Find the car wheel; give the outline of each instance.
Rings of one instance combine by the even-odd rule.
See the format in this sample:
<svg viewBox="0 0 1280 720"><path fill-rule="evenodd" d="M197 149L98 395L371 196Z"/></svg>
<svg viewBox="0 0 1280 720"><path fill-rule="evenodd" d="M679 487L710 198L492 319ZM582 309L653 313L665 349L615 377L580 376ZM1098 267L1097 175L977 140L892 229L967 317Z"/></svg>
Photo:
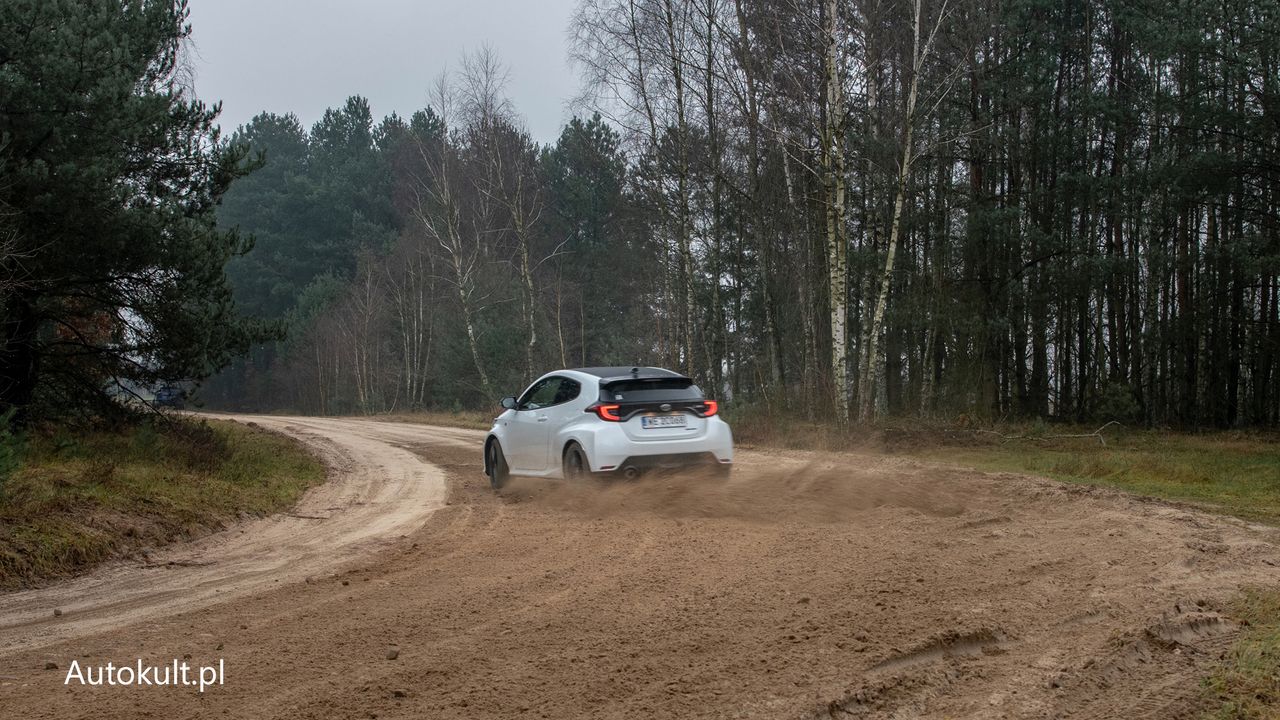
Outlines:
<svg viewBox="0 0 1280 720"><path fill-rule="evenodd" d="M592 475L587 457L580 445L574 442L566 447L562 459L562 472L565 480L579 482L586 480Z"/></svg>
<svg viewBox="0 0 1280 720"><path fill-rule="evenodd" d="M486 447L486 465L491 488L495 490L500 489L505 485L510 475L508 466L505 457L497 440L491 440Z"/></svg>

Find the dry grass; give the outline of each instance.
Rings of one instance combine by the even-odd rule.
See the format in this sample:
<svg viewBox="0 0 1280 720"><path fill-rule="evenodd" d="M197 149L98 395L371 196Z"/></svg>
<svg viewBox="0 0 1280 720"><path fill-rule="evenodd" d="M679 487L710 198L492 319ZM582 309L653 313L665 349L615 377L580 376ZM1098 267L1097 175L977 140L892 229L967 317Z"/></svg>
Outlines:
<svg viewBox="0 0 1280 720"><path fill-rule="evenodd" d="M1105 447L1095 439L1023 439L962 446L919 447L910 451L913 455L988 469L1029 473L1077 483L1113 487L1141 495L1167 499L1270 524L1280 524L1280 445L1267 436L1232 433L1198 435L1150 431L1128 432L1108 433Z"/></svg>
<svg viewBox="0 0 1280 720"><path fill-rule="evenodd" d="M148 547L209 532L244 514L261 516L290 506L308 486L324 480L324 466L288 438L230 423L181 423L161 430L147 424L124 432L99 432L77 436L58 434L31 437L16 470L0 484L0 588L15 588L78 572L100 562Z"/></svg>
<svg viewBox="0 0 1280 720"><path fill-rule="evenodd" d="M1273 589L1251 589L1242 594L1232 605L1230 612L1246 629L1228 654L1222 666L1205 681L1206 718L1216 720L1240 719L1259 720L1280 716L1280 591Z"/></svg>
<svg viewBox="0 0 1280 720"><path fill-rule="evenodd" d="M484 411L464 410L462 411L419 411L369 416L369 419L382 421L458 427L469 429L486 430L492 427L494 418L498 411L488 412Z"/></svg>

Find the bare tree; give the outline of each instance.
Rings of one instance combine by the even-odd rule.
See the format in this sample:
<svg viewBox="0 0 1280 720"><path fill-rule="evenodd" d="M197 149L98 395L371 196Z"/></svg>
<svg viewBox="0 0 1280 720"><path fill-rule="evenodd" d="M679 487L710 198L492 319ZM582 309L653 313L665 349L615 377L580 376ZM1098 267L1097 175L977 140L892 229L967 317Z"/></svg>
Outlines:
<svg viewBox="0 0 1280 720"><path fill-rule="evenodd" d="M478 190L500 206L514 240L515 250L515 266L521 285L521 309L525 327L524 382L531 382L535 376L534 353L538 340L537 325L538 290L534 270L546 259L533 259L534 238L543 208L536 156L536 148L510 111L510 103L504 94L507 71L491 48L486 47L464 57L461 79L470 134L485 162L484 170L477 179Z"/></svg>
<svg viewBox="0 0 1280 720"><path fill-rule="evenodd" d="M685 72L690 63L691 27L694 11L691 0L585 0L576 12L571 26L572 54L581 71L587 91L580 101L623 127L628 142L652 159L657 168L647 180L647 190L661 214L664 223L655 227L663 242L665 268L660 296L666 300L668 326L674 326L675 337L667 354L689 373L693 373L695 291L697 275L691 228L689 142L689 84ZM661 313L656 316L659 352L668 346Z"/></svg>
<svg viewBox="0 0 1280 720"><path fill-rule="evenodd" d="M447 74L441 73L432 89L432 103L437 109L444 124L437 138L417 138L419 152L427 171L426 176L419 178L412 189L415 201L409 213L425 234L437 243L444 255L448 281L453 287L458 301L469 350L483 391L488 396L493 396L493 389L480 351L476 318L480 298L478 283L482 259L481 253L483 220L464 223L463 191L465 183L459 158L450 137L457 112L457 102L452 84ZM484 95L469 94L466 102L474 103L480 100L482 112L492 111L493 105L483 104Z"/></svg>
<svg viewBox="0 0 1280 720"><path fill-rule="evenodd" d="M859 420L865 422L871 419L875 411L875 380L879 363L879 343L889 296L893 269L901 235L901 222L912 165L918 157L914 142L914 130L918 121L917 106L919 95L919 80L932 48L948 15L947 0L943 0L927 37L922 37L922 0L914 0L911 28L911 48L908 65L905 71L906 91L902 114L899 148L900 156L895 186L895 194L884 266L879 279L878 288L865 348L859 382ZM950 86L950 82L944 82L936 96L935 107L942 100Z"/></svg>
<svg viewBox="0 0 1280 720"><path fill-rule="evenodd" d="M433 306L436 301L436 256L425 248L417 233L399 243L385 264L386 284L391 306L396 322L400 367L399 387L403 392L405 401L412 409L426 404L436 325L436 315Z"/></svg>
<svg viewBox="0 0 1280 720"><path fill-rule="evenodd" d="M736 35L732 52L741 81L734 94L746 133L746 189L744 193L752 219L745 231L751 234L758 258L756 266L756 280L762 300L765 338L769 361L769 391L778 390L782 380L782 355L776 322L772 289L771 254L768 239L763 231L763 188L761 178L761 167L763 163L762 110L760 99L760 72L749 30L744 0L734 0L734 16Z"/></svg>
<svg viewBox="0 0 1280 720"><path fill-rule="evenodd" d="M337 320L339 337L336 345L349 354L348 366L355 393L355 405L365 414L381 410L379 392L382 370L382 339L384 335L385 293L382 274L376 266L374 257L366 256L361 259L357 274L335 316Z"/></svg>

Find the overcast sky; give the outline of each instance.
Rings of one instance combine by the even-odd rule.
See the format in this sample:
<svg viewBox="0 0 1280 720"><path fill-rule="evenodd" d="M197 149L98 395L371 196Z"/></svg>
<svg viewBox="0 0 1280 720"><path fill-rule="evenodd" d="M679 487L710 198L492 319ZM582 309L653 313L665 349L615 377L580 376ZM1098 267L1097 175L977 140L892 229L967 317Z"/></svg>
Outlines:
<svg viewBox="0 0 1280 720"><path fill-rule="evenodd" d="M359 94L369 99L376 122L393 111L405 117L426 105L427 86L443 68L457 68L462 53L489 44L510 68L508 93L536 141L552 142L569 116L564 106L577 90L577 77L567 63L565 35L575 0L190 0L197 93L205 101L223 100L222 126L227 134L260 112L295 113L308 129L328 107L339 107L349 95Z"/></svg>

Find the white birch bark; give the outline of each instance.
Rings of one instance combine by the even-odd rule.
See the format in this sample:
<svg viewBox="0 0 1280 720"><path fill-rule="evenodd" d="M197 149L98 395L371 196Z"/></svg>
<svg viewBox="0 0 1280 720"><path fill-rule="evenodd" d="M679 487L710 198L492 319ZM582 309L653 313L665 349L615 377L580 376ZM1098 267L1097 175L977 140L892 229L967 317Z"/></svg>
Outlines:
<svg viewBox="0 0 1280 720"><path fill-rule="evenodd" d="M830 314L832 381L837 419L840 423L848 422L850 411L848 374L847 303L847 265L848 249L846 235L845 208L846 183L845 174L844 131L846 112L838 52L838 0L826 0L825 25L823 29L825 52L825 97L827 120L823 134L823 162L826 210L826 238L828 261L828 288Z"/></svg>

